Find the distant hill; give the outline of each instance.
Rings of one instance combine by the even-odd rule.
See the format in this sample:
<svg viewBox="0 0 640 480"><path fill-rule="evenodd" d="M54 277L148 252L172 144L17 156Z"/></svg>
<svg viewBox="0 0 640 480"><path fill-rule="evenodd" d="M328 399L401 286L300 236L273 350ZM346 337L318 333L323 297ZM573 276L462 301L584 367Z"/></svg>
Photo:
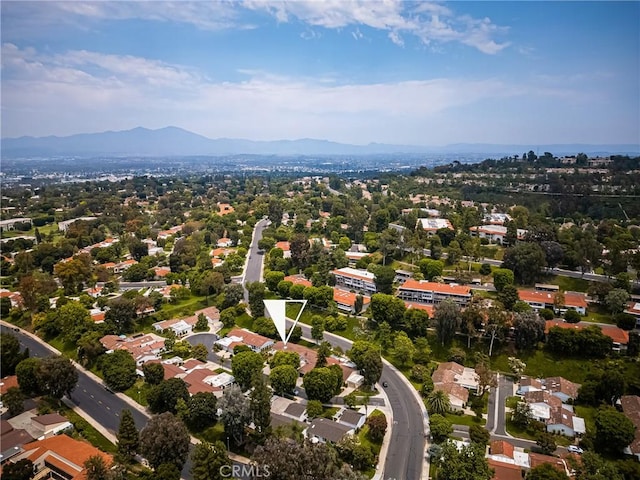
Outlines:
<svg viewBox="0 0 640 480"><path fill-rule="evenodd" d="M396 145L376 143L365 145L344 144L326 140L310 139L263 141L221 138L213 139L176 127L167 127L155 130L138 127L130 130L62 136L6 138L2 139L1 153L4 158L73 156L84 157L109 156L172 156L256 154L267 155L364 155L387 154L433 154L437 153L484 154L498 156L519 154L533 150L540 154L547 150L555 155L576 154L582 152L589 154L639 154L640 145L585 145L581 144L549 145L458 144L443 146Z"/></svg>

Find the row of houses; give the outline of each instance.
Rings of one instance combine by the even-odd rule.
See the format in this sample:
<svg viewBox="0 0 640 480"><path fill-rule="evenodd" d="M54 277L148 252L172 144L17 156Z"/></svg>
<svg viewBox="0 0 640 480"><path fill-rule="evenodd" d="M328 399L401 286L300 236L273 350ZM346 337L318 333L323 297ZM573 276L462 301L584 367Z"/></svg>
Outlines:
<svg viewBox="0 0 640 480"><path fill-rule="evenodd" d="M548 432L559 434L570 437L580 436L587 432L584 419L575 415L572 405L567 402L572 402L577 397L580 385L561 377L551 377L544 379L536 379L528 377L522 377L517 393L523 396L523 401L529 405L532 418L545 424Z"/></svg>
<svg viewBox="0 0 640 480"><path fill-rule="evenodd" d="M490 467L494 470L493 480L521 480L525 477L527 472L532 469L544 464L549 464L569 478L572 470L566 459L537 453L527 452L524 448L515 446L508 441L500 440L495 440L490 443L486 456Z"/></svg>
<svg viewBox="0 0 640 480"><path fill-rule="evenodd" d="M477 393L479 384L477 374L473 368L465 367L455 362L445 362L438 365L437 369L432 373L432 379L435 391L443 391L449 396L450 405L453 410L462 411L468 403L470 393Z"/></svg>

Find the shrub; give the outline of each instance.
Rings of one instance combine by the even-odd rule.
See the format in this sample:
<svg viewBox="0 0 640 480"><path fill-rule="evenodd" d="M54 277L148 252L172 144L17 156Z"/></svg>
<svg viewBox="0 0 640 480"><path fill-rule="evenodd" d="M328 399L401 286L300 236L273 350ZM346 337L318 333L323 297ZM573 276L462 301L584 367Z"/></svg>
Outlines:
<svg viewBox="0 0 640 480"><path fill-rule="evenodd" d="M569 323L577 323L581 321L581 316L576 310L572 309L568 309L565 313L564 315L564 319Z"/></svg>
<svg viewBox="0 0 640 480"><path fill-rule="evenodd" d="M539 316L545 320L552 320L555 316L554 312L550 309L544 308L539 311Z"/></svg>

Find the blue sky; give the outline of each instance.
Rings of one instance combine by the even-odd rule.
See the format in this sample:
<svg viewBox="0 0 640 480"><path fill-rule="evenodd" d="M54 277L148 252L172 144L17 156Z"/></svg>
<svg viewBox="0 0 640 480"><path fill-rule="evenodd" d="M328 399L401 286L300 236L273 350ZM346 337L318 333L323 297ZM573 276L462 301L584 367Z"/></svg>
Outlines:
<svg viewBox="0 0 640 480"><path fill-rule="evenodd" d="M261 140L316 138L359 144L374 142L425 145L460 143L548 144L557 143L640 143L640 2L425 2L403 2L394 0L224 1L208 2L65 2L1 1L2 44L1 137L61 135L145 127L178 126L212 138L228 137Z"/></svg>

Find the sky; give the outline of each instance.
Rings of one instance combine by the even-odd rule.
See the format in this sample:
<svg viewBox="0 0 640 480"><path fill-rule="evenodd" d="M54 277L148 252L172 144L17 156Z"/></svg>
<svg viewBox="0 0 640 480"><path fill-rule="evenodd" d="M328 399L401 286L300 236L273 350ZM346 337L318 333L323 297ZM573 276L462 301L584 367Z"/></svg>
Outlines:
<svg viewBox="0 0 640 480"><path fill-rule="evenodd" d="M354 144L383 143L433 146L461 143L540 144L577 143L597 144L640 143L640 1L443 2L384 0L232 0L185 2L136 1L46 2L2 0L1 7L1 137L66 135L143 127L155 129L174 125L211 138L239 138L262 140L314 138Z"/></svg>

